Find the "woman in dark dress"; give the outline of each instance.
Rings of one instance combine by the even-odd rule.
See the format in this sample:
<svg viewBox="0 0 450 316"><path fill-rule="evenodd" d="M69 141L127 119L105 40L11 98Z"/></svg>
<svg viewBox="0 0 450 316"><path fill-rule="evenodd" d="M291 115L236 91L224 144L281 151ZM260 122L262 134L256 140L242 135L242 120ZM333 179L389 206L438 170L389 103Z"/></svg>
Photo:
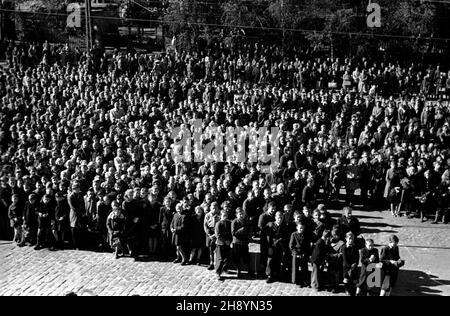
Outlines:
<svg viewBox="0 0 450 316"><path fill-rule="evenodd" d="M191 252L190 257L189 264L195 264L199 265L200 263L204 247L204 242L206 237L206 233L205 233L203 228L204 220L205 215L202 207L198 206L195 209L195 213L192 217L191 222L191 228L192 233L191 238Z"/></svg>
<svg viewBox="0 0 450 316"><path fill-rule="evenodd" d="M390 296L391 291L395 287L397 280L400 267L404 266L405 262L400 259L398 244L399 240L397 236L393 235L389 237L389 244L381 249L380 260L383 264L383 268L385 275L382 285L380 296Z"/></svg>

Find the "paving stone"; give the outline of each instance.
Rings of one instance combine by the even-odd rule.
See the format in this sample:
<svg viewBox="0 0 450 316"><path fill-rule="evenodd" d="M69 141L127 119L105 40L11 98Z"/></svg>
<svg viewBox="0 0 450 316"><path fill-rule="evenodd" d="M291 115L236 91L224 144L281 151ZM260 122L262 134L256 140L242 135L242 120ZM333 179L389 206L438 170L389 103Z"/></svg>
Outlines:
<svg viewBox="0 0 450 316"><path fill-rule="evenodd" d="M289 296L331 295L326 292L317 292L286 283L276 283L267 285L264 280L236 280L232 274L225 282L217 282L214 271L207 271L205 267L191 266L184 267L162 262L136 262L127 258L116 260L109 254L71 251L50 252L45 249L37 252L31 247L18 248L10 243L3 243L0 247L0 296L15 295L64 295L72 291L80 291L84 295L118 296L133 295L195 295L218 296L226 295L239 296L267 296L272 295ZM416 219L392 218L388 212L354 212L362 224L364 237L374 239L376 244L381 245L386 243L390 234L395 233L400 239L400 254L406 261L406 265L401 271L397 288L395 293L402 295L425 295L429 294L450 295L450 270L447 265L450 260L450 225L440 225L422 224ZM258 252L258 245L251 245L252 251ZM335 217L340 216L339 212L332 212Z"/></svg>

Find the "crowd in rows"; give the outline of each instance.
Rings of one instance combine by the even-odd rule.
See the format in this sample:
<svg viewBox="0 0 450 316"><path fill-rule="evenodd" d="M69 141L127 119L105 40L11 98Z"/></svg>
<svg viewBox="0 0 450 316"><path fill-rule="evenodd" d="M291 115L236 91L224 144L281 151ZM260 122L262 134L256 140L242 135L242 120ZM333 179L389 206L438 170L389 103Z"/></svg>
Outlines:
<svg viewBox="0 0 450 316"><path fill-rule="evenodd" d="M347 205L369 208L388 208L393 216L420 216L423 222L433 215L433 223L447 222L450 194L450 118L449 111L450 77L437 65L406 64L373 61L366 58L324 59L285 55L275 47L256 44L233 46L216 43L203 50L184 51L171 54L139 54L132 50L107 52L97 47L89 53L70 52L67 46L10 43L5 52L10 67L0 77L1 112L0 149L1 158L0 205L1 234L8 235L10 226L19 245L32 244L38 249L67 247L68 240L75 249L88 245L114 249L117 256L125 252L135 257L158 253L184 264L201 262L203 250L208 251L210 266L221 277L230 257L241 272L249 261L248 242L259 241L261 249L260 263L265 266L269 282L289 273L295 282L321 289L322 269L339 271L335 284L345 281L348 292L356 292L358 264L364 257L365 249L370 252L370 262L383 261L393 276L401 264L395 235L377 260L372 241L360 242L361 230L349 206L340 221L334 222L321 201L339 202L344 191ZM211 162L174 161L172 130L182 125L190 128L195 119L201 119L204 126L231 127L277 127L281 130L279 167L268 173L262 172L262 164L243 161ZM305 275L308 264L312 265L312 283ZM212 140L202 135L204 144Z"/></svg>

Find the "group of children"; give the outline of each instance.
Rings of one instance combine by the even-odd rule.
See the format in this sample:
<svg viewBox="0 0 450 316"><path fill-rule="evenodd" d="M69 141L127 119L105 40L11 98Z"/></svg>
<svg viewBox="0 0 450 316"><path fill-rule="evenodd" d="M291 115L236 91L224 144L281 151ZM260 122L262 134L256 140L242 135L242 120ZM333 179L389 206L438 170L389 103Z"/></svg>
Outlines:
<svg viewBox="0 0 450 316"><path fill-rule="evenodd" d="M252 226L241 207L234 212L223 205L221 209L213 202L205 216L201 206L197 206L194 213L182 203L176 204L176 211L170 224L170 230L177 257L174 262L183 265L200 265L204 246L208 249L210 261L208 270L215 270L218 280L224 281L224 273L230 268L237 270L237 278L243 278L246 270L249 276L264 268L268 283L279 281L289 281L302 287L310 287L318 291L327 290L337 294L342 283L348 295L364 295L370 293L372 288L381 288L381 295L389 295L397 280L399 268L405 264L400 258L398 247L398 238L394 235L390 237L388 245L383 247L380 255L372 239L357 238L360 233L359 222L352 214L351 207L344 208L344 215L335 222L322 204L312 214L306 206L303 212L292 212L292 205L286 205L284 211L276 211L274 203L269 204L268 211L260 215L257 227ZM112 212L108 218L108 229L116 257L123 251L127 251L125 235L126 219L117 203L113 202ZM195 222L199 223L197 228L204 229L207 244L202 245L202 241L196 241L191 229L196 226ZM381 284L368 284L367 277L372 273L379 273ZM256 253L250 254L249 243L258 243L259 239L260 255L258 260ZM254 266L250 265L252 254Z"/></svg>

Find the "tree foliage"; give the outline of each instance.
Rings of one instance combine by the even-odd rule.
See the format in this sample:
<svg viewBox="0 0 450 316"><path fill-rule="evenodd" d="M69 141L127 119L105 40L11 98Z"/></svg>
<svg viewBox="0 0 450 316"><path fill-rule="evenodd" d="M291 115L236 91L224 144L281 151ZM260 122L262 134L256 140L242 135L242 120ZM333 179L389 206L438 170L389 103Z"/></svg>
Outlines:
<svg viewBox="0 0 450 316"><path fill-rule="evenodd" d="M337 48L345 49L349 47L356 50L372 50L384 46L402 46L419 51L423 49L423 44L420 40L416 41L412 38L401 38L405 37L435 37L450 36L449 4L444 4L407 0L371 0L381 5L382 11L382 28L369 29L366 24L367 14L366 10L369 0L271 0L230 0L222 1L221 5L209 7L199 7L204 0L182 0L177 1L173 0L167 15L167 21L170 21L172 34L182 34L190 30L191 35L207 32L212 33L214 28L200 25L192 26L189 21L206 22L205 16L213 18L215 24L224 24L222 28L226 34L240 28L249 33L267 36L267 29L276 34L278 39L284 38L288 41L303 41L317 47L328 47L332 44ZM435 45L428 42L428 46ZM183 11L182 7L188 9ZM216 2L210 0L206 2Z"/></svg>
<svg viewBox="0 0 450 316"><path fill-rule="evenodd" d="M49 40L53 42L61 42L65 40L65 31L66 19L60 14L65 12L66 4L70 2L66 0L16 0L15 5L16 11L14 15L16 27L16 35L19 39L37 41Z"/></svg>

